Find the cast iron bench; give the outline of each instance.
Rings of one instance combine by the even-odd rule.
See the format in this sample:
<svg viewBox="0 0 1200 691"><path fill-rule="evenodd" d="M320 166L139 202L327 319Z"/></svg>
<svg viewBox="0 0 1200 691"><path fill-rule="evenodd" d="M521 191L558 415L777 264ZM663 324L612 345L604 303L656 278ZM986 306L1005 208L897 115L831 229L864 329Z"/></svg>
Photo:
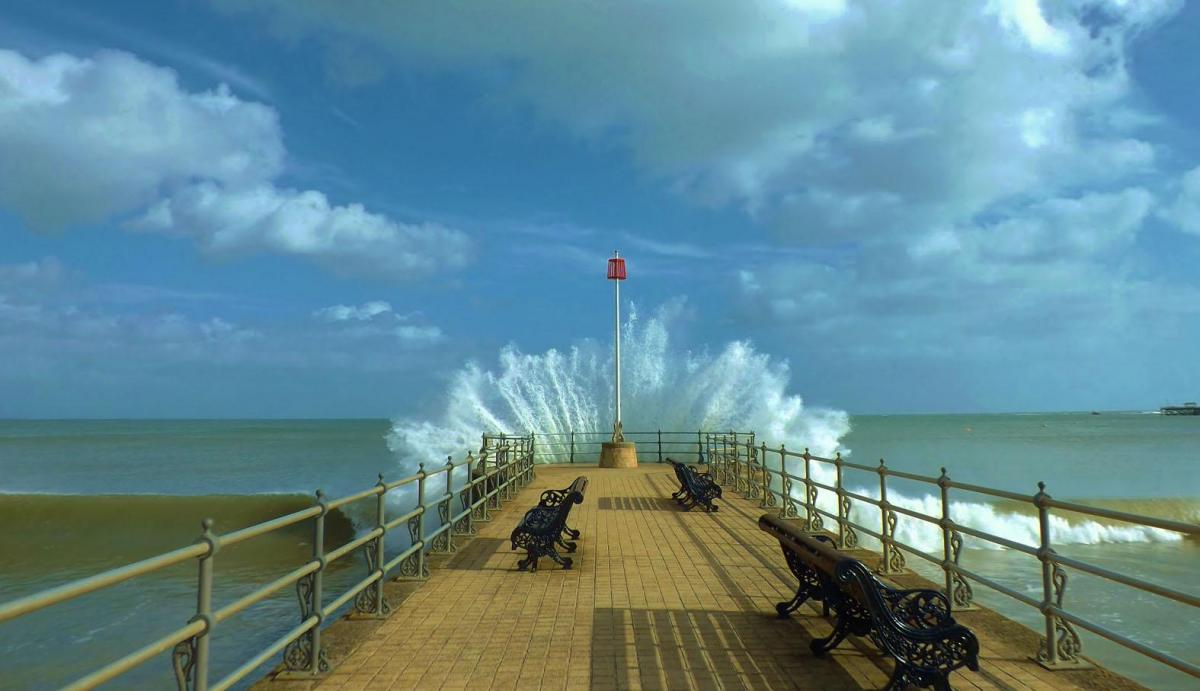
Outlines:
<svg viewBox="0 0 1200 691"><path fill-rule="evenodd" d="M964 666L977 671L979 644L974 634L952 618L948 599L940 591L925 589L898 590L886 586L861 562L837 551L828 536L803 532L794 523L766 513L759 520L760 528L778 539L790 570L800 580L795 598L775 605L779 615L786 618L808 599L823 602L826 615L831 608L835 615L834 628L829 636L813 640L809 647L818 658L833 649L850 634L869 637L881 651L895 659L896 667L885 690L898 690L910 685L949 690L949 673Z"/></svg>
<svg viewBox="0 0 1200 691"><path fill-rule="evenodd" d="M579 532L568 527L567 520L572 506L582 503L587 484L587 478L580 476L569 487L562 490L548 490L543 493L538 505L528 510L511 535L512 549L524 548L528 554L518 562L518 570L537 571L539 557L547 556L566 569L572 568L573 560L569 557L562 557L555 548L555 544L561 546L568 552L576 552L577 544L563 539L564 534L574 539L579 538Z"/></svg>
<svg viewBox="0 0 1200 691"><path fill-rule="evenodd" d="M577 492L582 496L585 492L588 481L586 477L580 476L567 487L561 490L552 489L546 490L540 496L538 508L552 508L558 506L569 497L572 492ZM580 532L569 527L564 519L561 534L572 539L579 539ZM570 547L560 542L569 551L575 551L574 546Z"/></svg>
<svg viewBox="0 0 1200 691"><path fill-rule="evenodd" d="M702 473L691 467L669 458L667 460L672 466L681 485L681 489L671 495L683 507L685 511L689 511L696 506L702 506L709 512L717 511L718 507L712 501L722 497L722 488L706 473Z"/></svg>

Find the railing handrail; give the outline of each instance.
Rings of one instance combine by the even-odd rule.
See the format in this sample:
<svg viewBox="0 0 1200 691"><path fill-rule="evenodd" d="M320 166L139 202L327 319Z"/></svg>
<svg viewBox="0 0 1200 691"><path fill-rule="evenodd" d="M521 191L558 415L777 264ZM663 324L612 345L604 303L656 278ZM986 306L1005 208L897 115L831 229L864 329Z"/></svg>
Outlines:
<svg viewBox="0 0 1200 691"><path fill-rule="evenodd" d="M416 474L389 482L380 481L370 488L328 501L319 489L314 506L225 533L212 532L212 520L205 519L200 539L192 544L0 604L0 624L193 559L199 562L198 614L181 627L68 684L67 689L90 689L127 672L171 648L178 687L198 690L228 688L307 634L310 654L302 661L312 673L320 671L323 659L319 633L326 618L354 599L356 609L382 616L384 606L382 583L394 568L419 580L428 577L425 556L427 546L435 551L451 551L453 537L473 533L475 522L488 520L489 510L512 498L514 484L524 485L533 479L534 435L505 435L501 445L489 445L485 434L483 449L456 463L448 457L447 463L427 471L423 462ZM314 556L310 560L216 611L211 610L212 560L221 548L281 530L307 520L315 520ZM312 583L301 592L302 622L217 682L208 684L208 637L216 624L230 618L292 584L298 587L307 579ZM378 525L331 551L324 552L324 519L330 510L376 496ZM324 604L320 578L328 565L365 547L369 574L328 604ZM417 507L395 519L387 520L385 503L389 490L417 482ZM382 563L386 533L407 521L412 545L387 563ZM425 480L446 473L446 491L433 498L425 498ZM444 522L435 530L426 534L425 516L436 506ZM467 476L462 488L453 487L453 470L466 466ZM356 601L371 586L377 586L369 603ZM457 495L464 505L461 511L453 512L453 501Z"/></svg>
<svg viewBox="0 0 1200 691"><path fill-rule="evenodd" d="M825 517L837 523L838 547L847 548L857 546L857 530L880 540L883 557L880 573L896 573L904 568L904 551L941 567L945 574L945 592L956 608L969 607L973 598L968 579L1041 611L1047 628L1037 660L1051 669L1080 662L1081 644L1072 624L1194 677L1200 677L1200 666L1157 650L1067 610L1063 605L1068 566L1105 581L1200 608L1200 597L1054 552L1050 519L1052 509L1174 532L1193 537L1200 537L1200 525L1053 499L1040 482L1036 494L1024 494L951 480L944 467L937 478L888 468L882 458L877 468L844 460L839 453L830 458L787 450L782 444L776 450L750 439L743 441L732 435L717 433L705 436L708 461L720 483L730 483L748 498L760 497L763 509L781 502L784 516L797 516L803 507L807 529L822 530ZM1024 503L1037 510L1039 545L1030 546L951 520L949 493L951 489ZM959 565L963 534L1035 557L1041 562L1043 589L1041 602ZM942 515L936 517L887 501L887 479L898 478L936 486L940 489ZM894 538L899 514L940 526L943 534L943 553L940 559ZM846 488L843 472L846 468L878 475L879 499ZM878 508L881 522L878 529L868 528L850 518L852 501L859 501ZM836 470L834 485L813 480L811 463L829 464ZM836 513L816 505L822 491L836 495ZM803 461L803 476L788 472L788 458ZM779 468L772 468L766 460L769 453L777 457ZM804 486L800 499L793 492L797 482Z"/></svg>

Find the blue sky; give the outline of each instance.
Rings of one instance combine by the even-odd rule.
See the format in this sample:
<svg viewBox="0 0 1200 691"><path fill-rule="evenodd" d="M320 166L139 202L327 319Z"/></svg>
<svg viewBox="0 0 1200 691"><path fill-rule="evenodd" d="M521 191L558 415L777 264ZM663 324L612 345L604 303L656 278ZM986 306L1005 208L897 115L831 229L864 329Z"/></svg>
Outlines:
<svg viewBox="0 0 1200 691"><path fill-rule="evenodd" d="M382 416L417 413L439 400L448 376L470 359L490 366L505 343L533 352L606 336L611 296L601 271L613 247L631 258L626 295L647 310L684 295L690 308L671 327L686 347L715 349L738 337L791 364L794 388L809 402L862 413L1147 408L1200 395L1200 97L1199 9L1173 0L994 0L983 2L798 0L665 3L390 3L263 0L178 0L158 3L0 3L0 416Z"/></svg>

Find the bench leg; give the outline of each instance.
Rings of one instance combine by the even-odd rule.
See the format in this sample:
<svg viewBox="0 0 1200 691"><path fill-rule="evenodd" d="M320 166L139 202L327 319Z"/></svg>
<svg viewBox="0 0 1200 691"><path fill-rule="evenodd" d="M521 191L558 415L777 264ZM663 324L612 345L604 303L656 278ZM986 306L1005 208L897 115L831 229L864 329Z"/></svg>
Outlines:
<svg viewBox="0 0 1200 691"><path fill-rule="evenodd" d="M527 553L526 557L518 561L517 565L519 571L524 571L528 570L532 572L537 572L538 556L537 551L529 550Z"/></svg>
<svg viewBox="0 0 1200 691"><path fill-rule="evenodd" d="M804 585L802 584L793 598L788 601L777 603L776 608L779 618L785 619L790 618L790 614L796 610L808 600L809 596L805 591Z"/></svg>
<svg viewBox="0 0 1200 691"><path fill-rule="evenodd" d="M562 547L567 551L572 553L576 551L577 547L576 543L572 542L566 542L560 538L556 540L557 544Z"/></svg>
<svg viewBox="0 0 1200 691"><path fill-rule="evenodd" d="M835 621L834 625L834 629L829 636L811 641L810 645L810 649L815 656L822 657L829 651L837 647L847 636L851 631L851 627L844 617L839 616Z"/></svg>
<svg viewBox="0 0 1200 691"><path fill-rule="evenodd" d="M909 667L897 661L894 671L883 691L900 691L910 686L916 685L919 681L919 675L914 675ZM933 687L936 691L952 691L945 676L940 676L933 679L931 683Z"/></svg>
<svg viewBox="0 0 1200 691"><path fill-rule="evenodd" d="M563 532L567 535L572 539L578 539L581 535L580 531L572 529L564 523L564 527Z"/></svg>
<svg viewBox="0 0 1200 691"><path fill-rule="evenodd" d="M563 569L570 569L573 564L573 560L569 557L563 557L555 550L551 547L546 551L546 555L556 562L562 565Z"/></svg>

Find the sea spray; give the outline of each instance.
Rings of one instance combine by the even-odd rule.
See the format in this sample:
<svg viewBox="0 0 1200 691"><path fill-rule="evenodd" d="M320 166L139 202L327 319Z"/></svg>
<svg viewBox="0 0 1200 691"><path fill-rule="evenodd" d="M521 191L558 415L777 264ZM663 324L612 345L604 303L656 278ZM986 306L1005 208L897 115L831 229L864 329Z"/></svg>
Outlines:
<svg viewBox="0 0 1200 691"><path fill-rule="evenodd" d="M788 392L790 373L788 363L771 359L747 341L731 341L715 354L687 350L673 345L671 335L687 305L673 300L642 321L633 305L623 326L623 415L626 429L683 431L721 429L754 430L770 438L801 439L816 453L831 453L850 426L844 412L807 409L799 396ZM435 421L407 419L396 420L387 441L409 474L417 460L459 456L479 446L480 431L520 434L529 431L551 434L610 430L613 395L611 348L587 339L563 351L554 348L538 354L525 354L514 344L501 349L497 372L470 362L452 377L442 415Z"/></svg>
<svg viewBox="0 0 1200 691"><path fill-rule="evenodd" d="M657 309L652 317L642 320L633 304L622 327L625 346L623 406L626 428L648 430L746 430L772 445L783 442L794 449L806 447L814 454L831 456L850 427L846 412L808 408L789 388L791 373L789 364L757 351L749 341L730 341L715 354L686 350L672 343L671 335L686 311L686 303L677 299ZM402 476L415 473L418 461L430 467L479 448L481 431L516 434L532 431L548 435L539 445L544 448L553 444L549 435L610 429L613 394L611 347L592 340L586 340L563 351L553 348L538 354L523 353L515 343L502 348L496 372L471 361L452 377L441 416L435 420L401 419L394 421L387 443L400 460ZM952 501L952 519L965 525L1034 547L1039 543L1036 516L982 502ZM1052 522L1054 544L1173 541L1179 534L1146 527L1114 525L1054 516ZM940 526L900 515L895 538L925 552L940 553L943 541ZM941 513L939 496L910 496L892 490L890 503L937 518ZM879 530L879 509L855 501L850 520ZM824 464L813 463L813 479L831 486L835 472ZM818 506L829 513L837 513L835 495L819 491ZM847 490L877 499L878 489L847 482ZM994 544L964 535L965 548L996 548ZM793 491L797 504L803 502L803 486L796 482ZM778 469L778 455L768 453L768 463ZM862 535L863 546L877 546L869 536ZM454 482L466 481L460 470Z"/></svg>

